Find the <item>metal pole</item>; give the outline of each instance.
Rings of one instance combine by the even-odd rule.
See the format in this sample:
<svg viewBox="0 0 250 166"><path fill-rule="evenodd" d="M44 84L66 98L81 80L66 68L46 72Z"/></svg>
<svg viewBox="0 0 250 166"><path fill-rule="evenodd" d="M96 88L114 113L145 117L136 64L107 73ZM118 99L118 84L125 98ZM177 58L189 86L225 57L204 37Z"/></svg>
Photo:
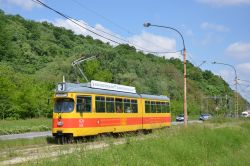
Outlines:
<svg viewBox="0 0 250 166"><path fill-rule="evenodd" d="M236 99L236 112L235 117L238 118L238 96L237 83L238 85L237 79L237 75L236 73L235 81L236 93L235 91Z"/></svg>
<svg viewBox="0 0 250 166"><path fill-rule="evenodd" d="M145 26L143 27L147 27L151 26L163 28L169 29L173 30L178 33L181 37L183 45L183 59L184 63L183 61L184 65L184 101L183 105L184 119L184 125L186 128L187 124L187 119L188 121L187 116L187 95L186 80L186 74L187 76L186 71L186 49L184 39L181 33L176 29L172 27L167 26L155 25L154 25L150 23L144 23L143 25Z"/></svg>
<svg viewBox="0 0 250 166"><path fill-rule="evenodd" d="M187 126L187 116L188 118L187 113L187 94L186 79L186 49L184 48L183 56L184 66L184 126Z"/></svg>
<svg viewBox="0 0 250 166"><path fill-rule="evenodd" d="M238 118L238 93L237 86L238 82L237 81L238 79L236 70L234 66L229 64L217 62L212 62L212 64L219 64L228 66L232 68L233 68L233 69L235 73L235 118Z"/></svg>

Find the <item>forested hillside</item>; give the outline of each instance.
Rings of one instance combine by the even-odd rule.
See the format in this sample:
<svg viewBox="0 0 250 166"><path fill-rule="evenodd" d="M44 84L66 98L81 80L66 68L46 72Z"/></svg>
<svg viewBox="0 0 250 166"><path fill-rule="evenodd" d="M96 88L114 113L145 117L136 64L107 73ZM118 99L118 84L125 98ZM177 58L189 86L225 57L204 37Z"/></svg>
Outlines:
<svg viewBox="0 0 250 166"><path fill-rule="evenodd" d="M74 60L81 57L97 56L97 59L88 62L81 66L89 79L97 80L127 85L135 86L139 93L159 94L168 95L171 99L172 114L182 112L183 102L183 65L181 61L177 59L166 59L150 54L145 54L141 52L137 52L135 48L127 45L119 45L114 47L99 40L95 40L89 36L76 35L70 30L56 27L49 23L43 21L42 23L24 19L20 16L15 16L7 15L0 11L0 109L2 118L27 118L40 116L42 115L47 116L51 115L52 109L52 103L48 104L48 99L52 99L56 83L62 81L62 76L66 76L66 81L75 83L76 79L75 73L71 65ZM203 99L209 96L223 96L228 95L228 100L226 101L216 99L207 101L209 109L209 111L214 111L217 106L218 113L222 113L233 107L233 92L224 80L208 71L203 71L188 62L187 69L188 110L189 114L198 114L203 106ZM85 80L79 79L83 82Z"/></svg>

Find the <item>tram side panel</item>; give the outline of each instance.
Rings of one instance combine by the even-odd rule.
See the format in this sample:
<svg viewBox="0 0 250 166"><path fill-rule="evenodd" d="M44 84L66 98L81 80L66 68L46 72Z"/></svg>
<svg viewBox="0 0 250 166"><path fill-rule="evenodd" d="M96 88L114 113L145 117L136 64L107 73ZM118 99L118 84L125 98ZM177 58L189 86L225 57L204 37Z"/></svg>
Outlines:
<svg viewBox="0 0 250 166"><path fill-rule="evenodd" d="M105 97L106 103L106 109L105 113L98 113L98 109L96 105L95 111L96 117L99 117L99 125L101 125L97 128L98 132L98 133L109 132L116 133L130 131L134 131L142 129L142 121L140 105L139 100L136 98L121 97L115 96L114 99L114 109L115 110L111 111L107 109L107 104L111 104L106 100L111 97L109 96L102 96ZM96 101L95 104L97 103Z"/></svg>
<svg viewBox="0 0 250 166"><path fill-rule="evenodd" d="M147 129L145 130L152 129L165 127L171 125L171 116L169 106L169 101L165 101L146 99L142 99L143 107L144 105L143 112L143 129Z"/></svg>

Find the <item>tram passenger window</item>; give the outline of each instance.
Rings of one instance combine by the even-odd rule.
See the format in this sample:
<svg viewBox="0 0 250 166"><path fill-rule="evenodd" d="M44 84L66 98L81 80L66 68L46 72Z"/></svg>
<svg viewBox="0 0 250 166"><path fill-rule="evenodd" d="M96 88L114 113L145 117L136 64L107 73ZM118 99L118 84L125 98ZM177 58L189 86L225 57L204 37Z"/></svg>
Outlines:
<svg viewBox="0 0 250 166"><path fill-rule="evenodd" d="M96 96L96 111L97 113L101 113L105 112L105 97L100 96Z"/></svg>
<svg viewBox="0 0 250 166"><path fill-rule="evenodd" d="M113 113L114 111L114 98L106 97L106 112Z"/></svg>
<svg viewBox="0 0 250 166"><path fill-rule="evenodd" d="M162 113L166 113L167 111L166 102L161 102L162 112Z"/></svg>
<svg viewBox="0 0 250 166"><path fill-rule="evenodd" d="M155 101L151 101L151 113L156 113L156 102Z"/></svg>
<svg viewBox="0 0 250 166"><path fill-rule="evenodd" d="M146 113L150 113L151 112L151 108L150 101L145 101L145 111Z"/></svg>
<svg viewBox="0 0 250 166"><path fill-rule="evenodd" d="M92 104L91 100L91 96L78 96L77 99L77 112L91 112L91 104Z"/></svg>
<svg viewBox="0 0 250 166"><path fill-rule="evenodd" d="M92 102L91 97L84 97L86 105L85 103L85 112L91 112L91 108Z"/></svg>
<svg viewBox="0 0 250 166"><path fill-rule="evenodd" d="M131 104L130 99L124 99L124 109L125 111L123 112L128 113L132 113Z"/></svg>
<svg viewBox="0 0 250 166"><path fill-rule="evenodd" d="M156 102L157 108L157 113L161 113L161 106L160 102Z"/></svg>
<svg viewBox="0 0 250 166"><path fill-rule="evenodd" d="M168 101L166 104L167 109L167 113L170 113L171 109L170 111L170 105Z"/></svg>
<svg viewBox="0 0 250 166"><path fill-rule="evenodd" d="M132 113L137 113L138 111L138 109L137 100L131 100L131 103Z"/></svg>
<svg viewBox="0 0 250 166"><path fill-rule="evenodd" d="M123 113L123 99L121 98L117 98L115 99L116 111L118 113Z"/></svg>

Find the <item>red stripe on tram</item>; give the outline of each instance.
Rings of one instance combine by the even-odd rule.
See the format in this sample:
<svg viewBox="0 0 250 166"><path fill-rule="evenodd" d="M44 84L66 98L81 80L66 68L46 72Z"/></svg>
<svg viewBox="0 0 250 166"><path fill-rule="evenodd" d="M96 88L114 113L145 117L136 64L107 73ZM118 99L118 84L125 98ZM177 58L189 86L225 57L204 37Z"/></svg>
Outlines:
<svg viewBox="0 0 250 166"><path fill-rule="evenodd" d="M171 121L171 117L130 117L126 118L62 118L61 120L57 119L53 119L53 128L58 128L57 124L58 124L59 121L63 122L63 125L60 127L63 128L79 128L86 127L84 128L92 127L96 127L115 126L134 125L148 124L159 123L168 123Z"/></svg>

